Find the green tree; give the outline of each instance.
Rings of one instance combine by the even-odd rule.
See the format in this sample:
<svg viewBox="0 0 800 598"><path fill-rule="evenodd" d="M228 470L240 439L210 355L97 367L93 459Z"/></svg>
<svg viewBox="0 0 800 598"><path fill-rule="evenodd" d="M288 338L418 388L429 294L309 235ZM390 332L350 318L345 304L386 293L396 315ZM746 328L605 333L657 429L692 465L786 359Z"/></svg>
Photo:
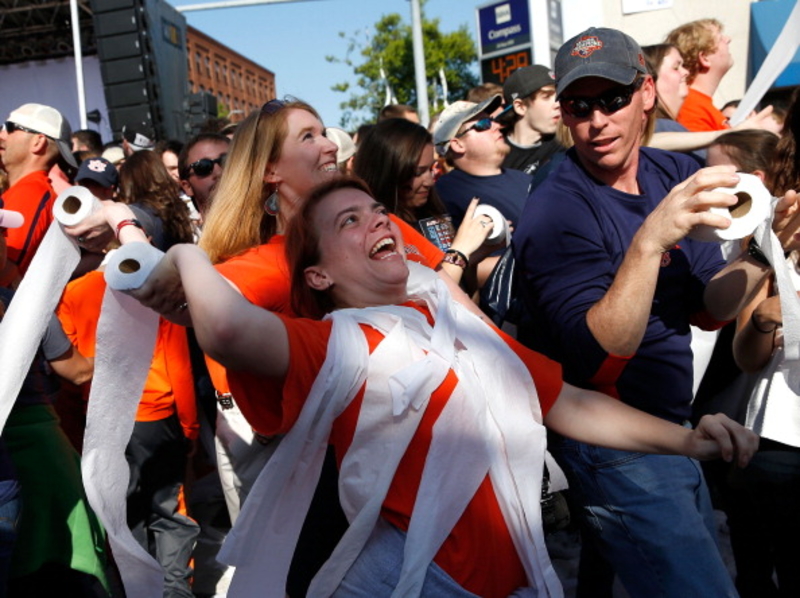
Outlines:
<svg viewBox="0 0 800 598"><path fill-rule="evenodd" d="M348 36L340 31L340 37L348 40L348 47L344 59L327 55L326 60L333 63L343 63L353 68L356 78L356 84L353 88L346 82L335 85L332 89L344 93L350 92L350 97L339 105L343 111L341 126L352 129L364 122L374 121L386 99L386 85L381 73L382 68L399 104L417 105L411 25L404 23L400 14L393 13L384 16L375 24L372 35L361 32ZM433 85L438 85L439 70L444 69L450 100L463 98L468 90L478 84L477 75L472 71L477 59L475 44L465 24L452 33L441 33L438 19L426 20L423 9L422 22L424 52L429 101L436 96ZM356 53L363 61L357 65L352 57Z"/></svg>

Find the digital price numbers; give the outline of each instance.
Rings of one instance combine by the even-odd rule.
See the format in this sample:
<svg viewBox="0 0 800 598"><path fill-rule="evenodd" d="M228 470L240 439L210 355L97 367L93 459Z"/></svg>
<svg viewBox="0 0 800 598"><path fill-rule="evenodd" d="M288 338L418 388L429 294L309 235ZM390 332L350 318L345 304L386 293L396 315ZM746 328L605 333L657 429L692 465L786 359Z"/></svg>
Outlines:
<svg viewBox="0 0 800 598"><path fill-rule="evenodd" d="M532 60L531 49L526 49L513 51L504 55L483 59L481 64L482 72L482 79L484 83L491 82L503 84L510 74L515 70L532 64Z"/></svg>

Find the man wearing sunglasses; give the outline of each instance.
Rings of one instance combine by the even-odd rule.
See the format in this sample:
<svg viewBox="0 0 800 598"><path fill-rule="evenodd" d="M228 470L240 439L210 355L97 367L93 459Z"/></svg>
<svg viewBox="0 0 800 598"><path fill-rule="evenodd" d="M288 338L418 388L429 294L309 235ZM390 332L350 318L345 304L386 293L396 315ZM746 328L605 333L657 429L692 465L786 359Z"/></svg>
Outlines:
<svg viewBox="0 0 800 598"><path fill-rule="evenodd" d="M0 131L0 165L6 170L9 180L9 187L2 197L6 208L21 213L26 221L23 227L8 230L8 264L0 276L0 287L17 284L26 271L53 218L51 209L57 195L47 174L60 159L75 169L77 165L71 151L71 129L66 119L54 108L40 104L28 103L11 112Z"/></svg>
<svg viewBox="0 0 800 598"><path fill-rule="evenodd" d="M186 194L191 197L195 207L200 214L201 220L210 206L210 197L216 186L221 176L230 143L230 139L223 135L214 133L205 133L190 139L182 149L178 158L178 168L181 186Z"/></svg>
<svg viewBox="0 0 800 598"><path fill-rule="evenodd" d="M443 111L433 132L433 139L436 150L455 168L438 180L435 187L452 218L457 230L473 197L479 197L482 204L492 205L500 211L505 218L516 224L528 193L531 180L531 176L520 171L502 168L502 164L510 149L504 138L501 126L490 117L502 105L501 95L496 95L480 103L461 101L454 102Z"/></svg>
<svg viewBox="0 0 800 598"><path fill-rule="evenodd" d="M697 171L696 161L683 155L639 147L648 114L654 107L655 93L639 44L619 30L591 28L563 44L555 60L556 90L564 121L576 144L528 200L513 241L524 296L533 320L524 341L562 363L566 382L604 392L651 414L682 424L691 418L693 364L689 322L712 328L733 318L769 273L769 267L758 261L758 247L726 266L718 246L686 238L694 226L727 227L728 220L707 212L710 206L731 206L736 197L712 190L739 182L732 168L718 167ZM737 596L716 544L713 511L699 465L690 459L615 451L557 438L550 448L570 478L571 493L583 519L586 542L607 559L631 596ZM579 589L583 595L611 595L610 588L597 584ZM781 208L793 207L796 196L787 194Z"/></svg>

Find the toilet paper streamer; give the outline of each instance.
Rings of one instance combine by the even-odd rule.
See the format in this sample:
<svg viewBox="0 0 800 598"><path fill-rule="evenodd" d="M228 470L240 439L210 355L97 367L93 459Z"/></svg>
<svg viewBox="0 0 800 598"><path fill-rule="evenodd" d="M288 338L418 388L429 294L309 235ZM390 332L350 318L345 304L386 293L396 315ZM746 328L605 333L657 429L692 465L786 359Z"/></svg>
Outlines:
<svg viewBox="0 0 800 598"><path fill-rule="evenodd" d="M772 265L780 298L782 314L782 326L784 346L784 358L781 369L789 386L795 394L800 394L800 301L785 259L782 245L772 230L772 215L757 228L754 235L762 251Z"/></svg>
<svg viewBox="0 0 800 598"><path fill-rule="evenodd" d="M107 293L98 327L94 379L87 417L82 473L89 502L107 529L128 595L146 598L161 598L163 591L163 570L135 541L127 526L125 504L128 474L124 451L131 434L136 410L152 357L158 321L157 315L126 296L114 296L109 301ZM63 226L79 224L87 216L101 207L101 203L84 187L69 187L56 197L53 207L54 220L48 229L0 325L0 359L5 373L0 378L0 429L4 426L63 290L80 259L80 250L75 240L64 232Z"/></svg>
<svg viewBox="0 0 800 598"><path fill-rule="evenodd" d="M0 362L3 366L3 374L0 378L0 431L4 427L45 331L47 324L53 313L65 286L80 259L80 251L74 239L64 232L62 225L78 223L100 203L86 188L70 187L56 197L53 209L55 219L49 227L30 264L0 325ZM83 204L79 216L77 208L73 215L71 208ZM66 203L70 203L70 210L63 208Z"/></svg>
<svg viewBox="0 0 800 598"><path fill-rule="evenodd" d="M148 244L139 242L125 245L112 253L107 261L105 275L107 285L97 329L95 371L88 407L82 462L84 484L90 503L107 530L109 540L127 595L145 598L162 598L164 573L160 566L134 538L127 524L126 495L129 479L129 469L124 452L132 433L138 406L150 368L159 324L159 315L121 291L138 288L164 254Z"/></svg>
<svg viewBox="0 0 800 598"><path fill-rule="evenodd" d="M696 226L689 235L690 238L701 241L716 242L741 239L753 233L759 225L769 218L772 212L773 200L772 196L758 177L750 174L737 173L740 178L739 183L734 187L718 187L714 191L736 195L739 201L736 205L729 208L713 207L707 211L723 216L731 221L730 227L725 229L708 226Z"/></svg>
<svg viewBox="0 0 800 598"><path fill-rule="evenodd" d="M510 241L510 232L508 222L498 209L488 204L480 204L475 208L474 217L476 218L482 215L488 216L492 221L493 227L492 231L486 240L486 244L495 245L504 240L507 246Z"/></svg>
<svg viewBox="0 0 800 598"><path fill-rule="evenodd" d="M796 2L779 35L750 85L730 121L732 126L741 123L758 104L775 81L789 64L800 46L800 2Z"/></svg>

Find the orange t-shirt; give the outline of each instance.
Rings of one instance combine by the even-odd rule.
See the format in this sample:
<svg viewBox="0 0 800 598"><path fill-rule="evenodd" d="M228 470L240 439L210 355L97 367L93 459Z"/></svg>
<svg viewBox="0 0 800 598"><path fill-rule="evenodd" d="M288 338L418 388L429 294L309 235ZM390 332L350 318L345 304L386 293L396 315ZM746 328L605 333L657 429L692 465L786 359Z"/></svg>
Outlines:
<svg viewBox="0 0 800 598"><path fill-rule="evenodd" d="M152 362L136 415L136 421L156 421L177 414L186 437L193 439L197 437L199 430L191 366L185 329L161 318ZM67 335L82 354L88 357L94 357L97 322L99 318L106 286L103 272L92 271L68 284L57 309L57 314ZM90 387L89 382L83 386L84 399L88 399Z"/></svg>
<svg viewBox="0 0 800 598"><path fill-rule="evenodd" d="M504 598L520 587L527 585L526 576L503 517L488 475L436 556L434 560L464 588L478 595L491 598ZM310 389L325 360L332 322L282 317L289 337L290 355L289 369L284 379L269 379L242 372L229 372L229 380L235 396L248 397L257 392L263 396L266 389L271 397L283 397L279 400L239 401L239 407L258 433L269 435L287 432L297 419ZM416 433L399 465L382 507L382 517L402 530L407 530L436 421L458 381L452 369L442 384L433 394ZM532 373L542 409L544 415L553 404L562 388L561 366L503 336ZM363 387L350 404L335 421L330 439L335 448L340 463L352 441L363 398ZM371 351L381 342L383 336L371 327L362 326ZM413 305L428 317L427 309Z"/></svg>
<svg viewBox="0 0 800 598"><path fill-rule="evenodd" d="M53 204L57 196L45 171L35 171L21 178L2 195L5 209L12 210L19 212L24 216L24 223L22 227L7 230L8 259L17 265L20 274L24 275L50 224L53 220Z"/></svg>
<svg viewBox="0 0 800 598"><path fill-rule="evenodd" d="M274 235L267 243L248 250L221 263L215 265L216 270L237 287L242 294L250 303L273 312L295 317L290 302L290 278L285 253L285 237L281 235ZM407 258L431 268L437 268L444 254L412 227L395 216L390 214L391 219L397 224L403 237ZM206 356L206 363L214 388L221 393L230 393L224 366Z"/></svg>
<svg viewBox="0 0 800 598"><path fill-rule="evenodd" d="M678 122L689 130L694 132L701 131L711 131L724 130L730 128L726 122L726 118L722 112L713 105L712 98L690 87L688 95L681 107L677 118Z"/></svg>

